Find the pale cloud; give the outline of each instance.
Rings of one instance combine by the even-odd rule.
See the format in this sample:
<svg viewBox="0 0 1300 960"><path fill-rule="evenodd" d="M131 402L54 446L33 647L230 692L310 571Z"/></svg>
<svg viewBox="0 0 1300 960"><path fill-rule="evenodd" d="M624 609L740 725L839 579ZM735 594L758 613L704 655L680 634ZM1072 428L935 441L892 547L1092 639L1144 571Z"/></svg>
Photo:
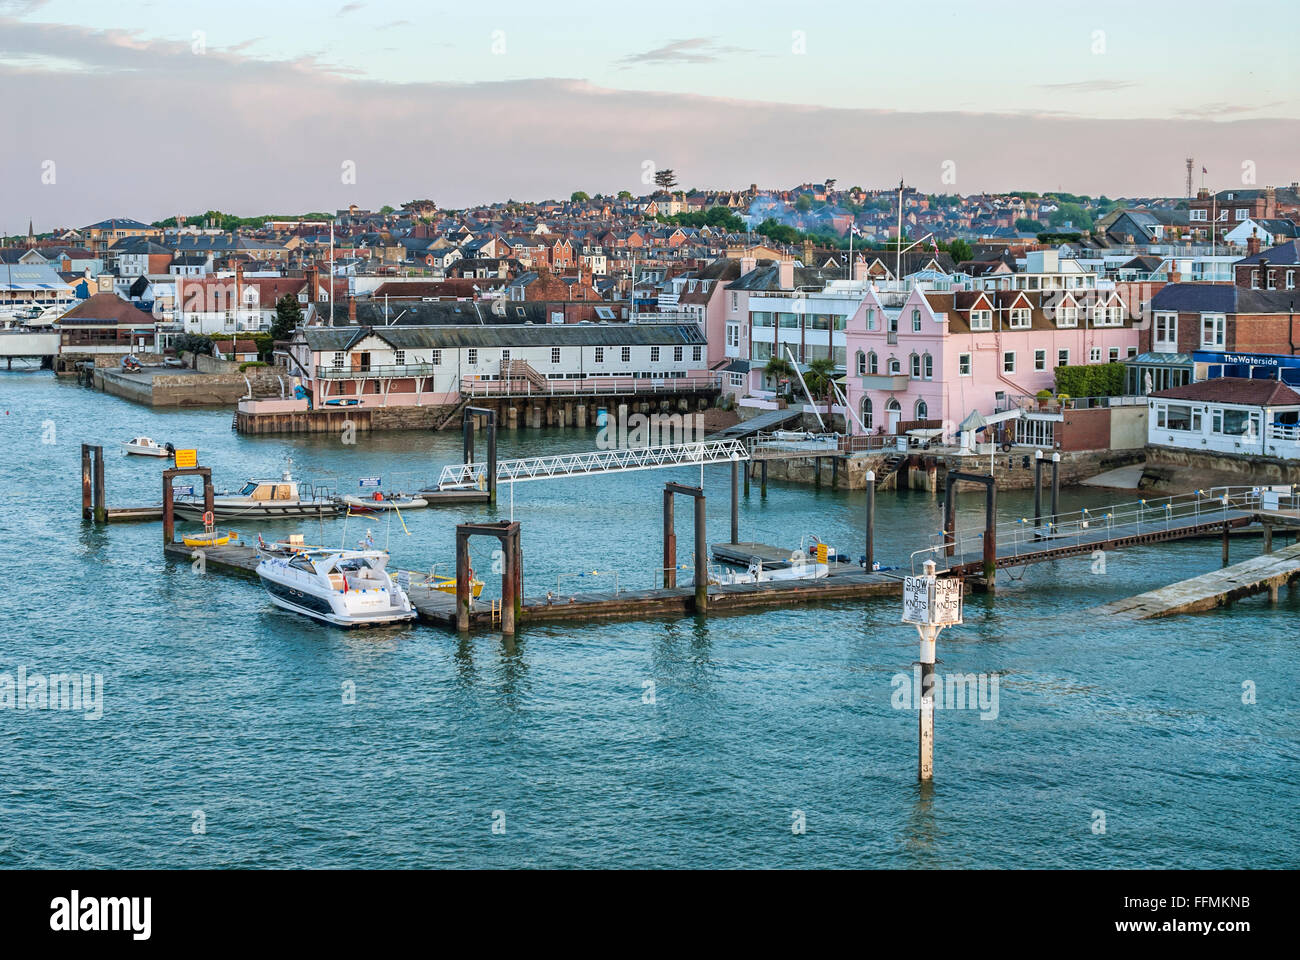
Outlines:
<svg viewBox="0 0 1300 960"><path fill-rule="evenodd" d="M574 190L644 192L643 163L674 168L683 181L697 187L784 186L821 175L867 186L906 181L928 192L1058 188L1107 195L1179 194L1185 156L1193 155L1212 169L1236 169L1243 155L1257 162L1260 183L1291 181L1300 120L1105 120L965 111L927 113L780 104L671 93L631 91L556 77L478 82L387 83L347 76L311 56L272 62L217 49L198 57L181 43L140 44L104 31L0 21L5 47L76 62L77 69L53 68L38 61L0 62L0 72L17 135L0 154L0 181L23 206L5 205L0 230L23 232L29 215L40 229L81 225L112 215L154 220L179 212L217 208L247 215L378 205L428 195L447 207L500 199L566 197ZM143 140L129 117L167 107L166 132ZM42 163L58 163L57 184L41 184ZM341 183L343 163L355 164L356 184ZM68 103L95 103L96 109L68 115ZM940 180L948 160L956 167L955 183Z"/></svg>
<svg viewBox="0 0 1300 960"><path fill-rule="evenodd" d="M1036 85L1039 89L1078 93L1089 93L1110 92L1133 88L1138 85L1133 81L1097 79L1093 80L1043 83Z"/></svg>
<svg viewBox="0 0 1300 960"><path fill-rule="evenodd" d="M619 62L624 65L647 64L693 64L717 62L729 54L745 52L742 48L718 44L716 38L706 37L697 37L674 40L654 49L622 58Z"/></svg>

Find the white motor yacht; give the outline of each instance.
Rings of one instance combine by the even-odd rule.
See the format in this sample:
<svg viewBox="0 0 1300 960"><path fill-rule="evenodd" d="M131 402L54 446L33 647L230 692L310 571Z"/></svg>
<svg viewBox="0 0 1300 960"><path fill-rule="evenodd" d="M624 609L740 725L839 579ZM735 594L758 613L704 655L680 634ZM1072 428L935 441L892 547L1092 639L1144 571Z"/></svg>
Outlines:
<svg viewBox="0 0 1300 960"><path fill-rule="evenodd" d="M160 444L148 437L140 436L122 443L125 453L129 454L159 457L171 457L174 451L173 445L169 443Z"/></svg>
<svg viewBox="0 0 1300 960"><path fill-rule="evenodd" d="M284 554L263 552L256 571L272 602L281 607L337 626L348 627L376 626L413 620L417 614L407 595L386 571L388 556L386 551L317 549Z"/></svg>
<svg viewBox="0 0 1300 960"><path fill-rule="evenodd" d="M287 468L279 480L249 479L241 489L235 492L224 491L214 496L213 504L214 520L295 518L337 515L345 507L338 498L293 478ZM185 494L174 497L174 508L177 516L187 519L201 519L204 512L204 501L201 494Z"/></svg>

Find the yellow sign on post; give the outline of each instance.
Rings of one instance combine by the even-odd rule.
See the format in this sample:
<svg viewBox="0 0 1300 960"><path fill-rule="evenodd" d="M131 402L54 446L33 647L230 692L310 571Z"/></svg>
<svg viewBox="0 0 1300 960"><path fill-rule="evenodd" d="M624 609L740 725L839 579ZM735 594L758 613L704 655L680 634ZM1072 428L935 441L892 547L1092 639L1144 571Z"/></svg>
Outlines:
<svg viewBox="0 0 1300 960"><path fill-rule="evenodd" d="M177 449L175 452L175 467L181 469L193 468L197 466L197 449Z"/></svg>

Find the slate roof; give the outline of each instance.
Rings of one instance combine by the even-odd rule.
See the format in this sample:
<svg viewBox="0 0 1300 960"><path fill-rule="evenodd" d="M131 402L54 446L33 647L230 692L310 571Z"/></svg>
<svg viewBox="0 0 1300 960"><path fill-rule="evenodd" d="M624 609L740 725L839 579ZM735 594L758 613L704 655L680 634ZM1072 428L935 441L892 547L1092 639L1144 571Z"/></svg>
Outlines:
<svg viewBox="0 0 1300 960"><path fill-rule="evenodd" d="M1148 394L1154 398L1187 400L1210 403L1227 403L1256 406L1300 406L1300 393L1278 380L1249 378L1216 378Z"/></svg>
<svg viewBox="0 0 1300 960"><path fill-rule="evenodd" d="M1278 265L1295 264L1300 262L1300 241L1292 240L1285 243L1261 251L1260 253L1248 256L1240 260L1236 261L1236 265L1255 264L1262 259L1267 260L1270 265Z"/></svg>
<svg viewBox="0 0 1300 960"><path fill-rule="evenodd" d="M1226 313L1243 314L1286 314L1293 310L1297 295L1295 291L1277 290L1255 290L1230 284L1190 283L1166 284L1151 300L1151 309L1158 311Z"/></svg>
<svg viewBox="0 0 1300 960"><path fill-rule="evenodd" d="M558 324L501 323L493 326L434 324L379 327L309 327L300 331L310 349L316 352L346 351L372 333L398 349L442 348L446 349L475 348L574 346L703 345L706 339L696 324L632 324L626 323Z"/></svg>

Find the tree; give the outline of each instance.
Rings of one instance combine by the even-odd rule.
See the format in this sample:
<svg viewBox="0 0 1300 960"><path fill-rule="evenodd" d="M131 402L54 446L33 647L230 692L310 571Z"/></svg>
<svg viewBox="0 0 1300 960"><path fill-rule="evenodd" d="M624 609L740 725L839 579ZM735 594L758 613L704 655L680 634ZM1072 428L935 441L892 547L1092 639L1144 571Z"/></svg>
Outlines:
<svg viewBox="0 0 1300 960"><path fill-rule="evenodd" d="M966 241L962 239L954 239L948 245L948 252L955 263L973 260L973 250L970 244Z"/></svg>
<svg viewBox="0 0 1300 960"><path fill-rule="evenodd" d="M183 334L175 340L174 347L178 356L185 351L197 355L212 355L213 349L212 340L208 337L196 334Z"/></svg>
<svg viewBox="0 0 1300 960"><path fill-rule="evenodd" d="M673 170L669 168L655 172L654 178L656 185L662 190L666 192L671 192L678 182Z"/></svg>
<svg viewBox="0 0 1300 960"><path fill-rule="evenodd" d="M622 190L617 194L617 198L623 201L632 200L633 196L631 192L626 190Z"/></svg>
<svg viewBox="0 0 1300 960"><path fill-rule="evenodd" d="M584 191L579 190L572 193L570 199L573 203L585 202L590 200L590 195Z"/></svg>
<svg viewBox="0 0 1300 960"><path fill-rule="evenodd" d="M779 392L781 381L786 381L786 392L789 393L789 381L794 375L795 371L792 365L783 357L778 354L774 354L768 360L764 368L764 374L776 380Z"/></svg>
<svg viewBox="0 0 1300 960"><path fill-rule="evenodd" d="M806 212L812 209L813 203L811 196L807 194L801 194L795 202L795 209L801 212Z"/></svg>
<svg viewBox="0 0 1300 960"><path fill-rule="evenodd" d="M276 302L276 316L271 328L271 335L274 340L286 340L291 337L294 331L303 321L302 311L295 296L286 293Z"/></svg>
<svg viewBox="0 0 1300 960"><path fill-rule="evenodd" d="M805 384L814 398L819 399L825 399L831 394L831 386L836 370L835 362L830 357L818 357L809 362L808 367L803 376Z"/></svg>
<svg viewBox="0 0 1300 960"><path fill-rule="evenodd" d="M387 215L391 214L395 212L395 208L390 205L385 205L380 208L379 213L382 215Z"/></svg>
<svg viewBox="0 0 1300 960"><path fill-rule="evenodd" d="M1015 221L1015 229L1020 232L1035 233L1044 232L1045 226L1039 221L1034 219L1021 217Z"/></svg>

